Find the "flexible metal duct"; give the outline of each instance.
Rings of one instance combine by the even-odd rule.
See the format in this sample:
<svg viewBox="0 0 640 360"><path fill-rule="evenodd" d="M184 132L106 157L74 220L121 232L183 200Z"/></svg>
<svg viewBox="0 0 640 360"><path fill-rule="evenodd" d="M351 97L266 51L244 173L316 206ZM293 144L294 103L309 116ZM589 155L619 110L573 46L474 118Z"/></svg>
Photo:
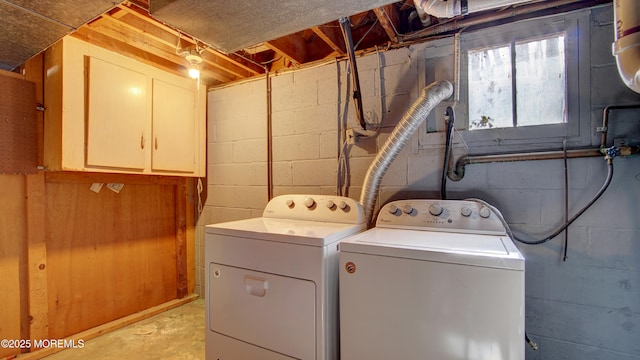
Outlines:
<svg viewBox="0 0 640 360"><path fill-rule="evenodd" d="M371 224L373 217L373 212L381 180L391 164L398 154L409 140L411 136L420 125L424 121L435 106L445 99L449 98L453 92L453 85L447 81L441 81L432 83L423 89L421 94L415 102L414 102L387 139L370 166L365 177L360 199L365 211L365 218L368 225Z"/></svg>

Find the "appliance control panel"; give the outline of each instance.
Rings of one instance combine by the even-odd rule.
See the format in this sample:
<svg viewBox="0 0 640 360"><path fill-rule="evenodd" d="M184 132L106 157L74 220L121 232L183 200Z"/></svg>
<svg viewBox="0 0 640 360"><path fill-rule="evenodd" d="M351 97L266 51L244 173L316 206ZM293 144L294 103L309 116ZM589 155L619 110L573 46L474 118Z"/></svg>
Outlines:
<svg viewBox="0 0 640 360"><path fill-rule="evenodd" d="M263 217L270 218L289 219L354 224L360 224L365 222L363 207L355 200L347 197L327 195L315 195L294 194L278 196L269 201L263 213Z"/></svg>
<svg viewBox="0 0 640 360"><path fill-rule="evenodd" d="M435 231L502 235L506 235L506 230L501 220L501 215L496 213L490 208L479 202L467 200L428 200L418 199L416 200L399 200L388 203L380 210L376 223L376 227L397 228L403 228L415 230L421 229Z"/></svg>

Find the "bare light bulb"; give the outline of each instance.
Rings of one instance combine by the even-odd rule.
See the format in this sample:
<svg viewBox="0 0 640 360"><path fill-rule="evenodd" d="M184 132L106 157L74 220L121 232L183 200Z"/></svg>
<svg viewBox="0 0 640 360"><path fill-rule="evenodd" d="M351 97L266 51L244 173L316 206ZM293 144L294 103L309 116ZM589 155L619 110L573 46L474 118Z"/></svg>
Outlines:
<svg viewBox="0 0 640 360"><path fill-rule="evenodd" d="M190 67L188 70L188 75L192 78L197 80L200 76L199 65L203 60L201 56L197 53L189 53L189 54L185 56L186 60L190 63Z"/></svg>
<svg viewBox="0 0 640 360"><path fill-rule="evenodd" d="M197 79L200 77L200 73L199 69L198 69L194 66L192 67L190 67L188 71L188 75L193 79Z"/></svg>

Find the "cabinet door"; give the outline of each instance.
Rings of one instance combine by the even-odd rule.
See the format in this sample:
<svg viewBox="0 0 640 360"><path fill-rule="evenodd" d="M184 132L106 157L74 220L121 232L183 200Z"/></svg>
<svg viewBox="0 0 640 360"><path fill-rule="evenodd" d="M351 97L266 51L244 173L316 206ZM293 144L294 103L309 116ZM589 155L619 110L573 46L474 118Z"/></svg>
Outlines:
<svg viewBox="0 0 640 360"><path fill-rule="evenodd" d="M152 171L173 171L194 173L195 169L196 98L195 83L192 88L187 88L154 79L153 84L153 111L153 128Z"/></svg>
<svg viewBox="0 0 640 360"><path fill-rule="evenodd" d="M94 57L89 57L88 95L87 100L86 166L143 170L145 166L145 148L148 141L145 137L145 127L147 123L147 76L143 74L102 60Z"/></svg>

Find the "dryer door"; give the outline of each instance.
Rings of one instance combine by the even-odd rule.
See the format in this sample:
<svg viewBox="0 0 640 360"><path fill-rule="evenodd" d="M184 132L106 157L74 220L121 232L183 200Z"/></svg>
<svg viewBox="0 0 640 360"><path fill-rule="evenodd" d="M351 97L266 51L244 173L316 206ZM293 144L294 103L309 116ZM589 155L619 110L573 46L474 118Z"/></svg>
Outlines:
<svg viewBox="0 0 640 360"><path fill-rule="evenodd" d="M209 323L212 331L267 349L301 359L315 359L316 329L315 314L315 284L311 281L282 276L213 263L209 264Z"/></svg>

